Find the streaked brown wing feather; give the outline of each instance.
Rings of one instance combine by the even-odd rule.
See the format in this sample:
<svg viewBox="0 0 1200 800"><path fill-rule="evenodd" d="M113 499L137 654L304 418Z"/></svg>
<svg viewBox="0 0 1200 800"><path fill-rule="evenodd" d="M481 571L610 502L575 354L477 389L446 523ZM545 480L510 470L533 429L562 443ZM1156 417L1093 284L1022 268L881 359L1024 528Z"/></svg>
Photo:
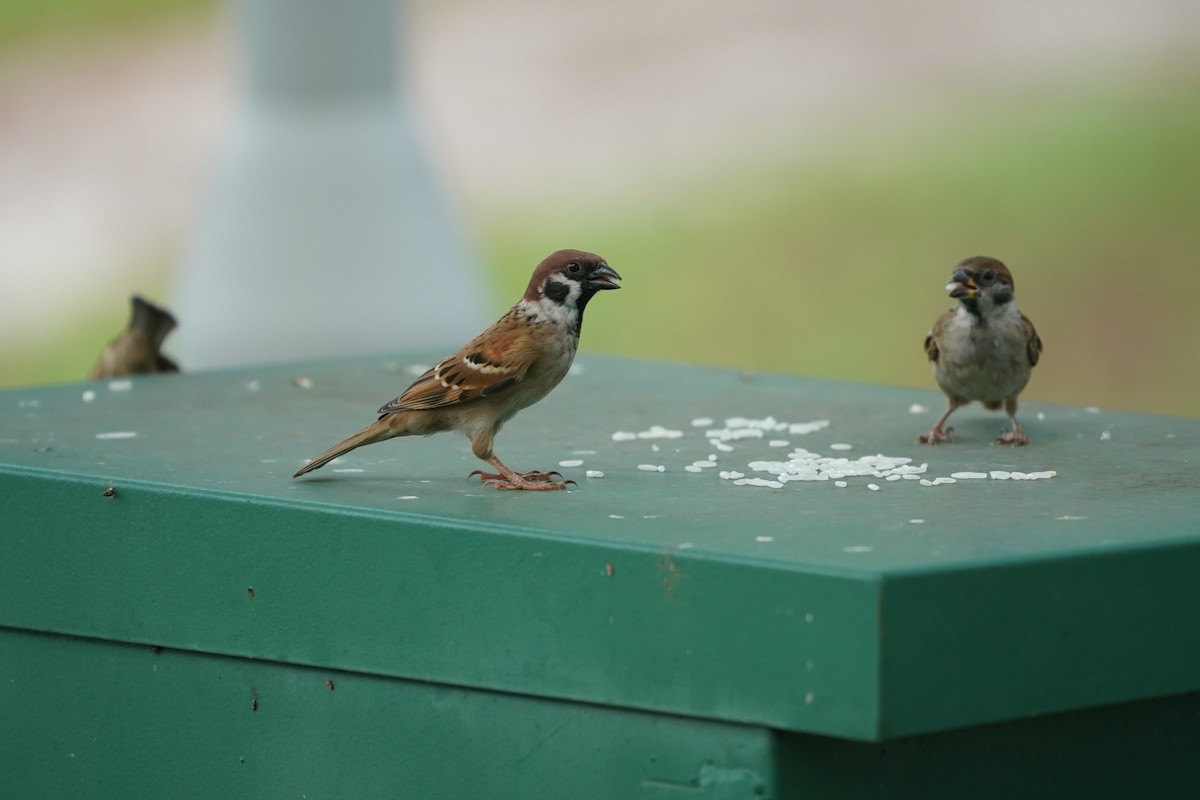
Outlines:
<svg viewBox="0 0 1200 800"><path fill-rule="evenodd" d="M937 343L941 336L942 330L949 319L953 317L953 310L946 312L936 320L930 332L924 340L924 349L930 362L935 362L938 360L940 353Z"/></svg>
<svg viewBox="0 0 1200 800"><path fill-rule="evenodd" d="M519 382L528 370L535 352L528 337L529 326L520 324L511 312L474 340L423 374L401 395L379 409L381 415L398 411L435 409L499 394Z"/></svg>
<svg viewBox="0 0 1200 800"><path fill-rule="evenodd" d="M1043 347L1042 342L1032 322L1022 313L1022 321L1024 329L1027 346L1027 352L1031 366L1037 366Z"/></svg>

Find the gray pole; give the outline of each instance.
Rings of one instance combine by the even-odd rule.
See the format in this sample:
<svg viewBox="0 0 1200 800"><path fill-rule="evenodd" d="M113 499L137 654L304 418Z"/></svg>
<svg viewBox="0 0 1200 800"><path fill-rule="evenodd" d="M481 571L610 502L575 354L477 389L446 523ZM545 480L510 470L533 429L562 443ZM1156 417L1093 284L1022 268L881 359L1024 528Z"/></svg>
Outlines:
<svg viewBox="0 0 1200 800"><path fill-rule="evenodd" d="M178 275L173 302L180 324L175 351L184 370L396 350L455 348L477 332L483 322L483 291L444 198L421 151L397 75L397 8L394 0L235 0L233 7L241 35L245 88L217 165L202 216Z"/></svg>

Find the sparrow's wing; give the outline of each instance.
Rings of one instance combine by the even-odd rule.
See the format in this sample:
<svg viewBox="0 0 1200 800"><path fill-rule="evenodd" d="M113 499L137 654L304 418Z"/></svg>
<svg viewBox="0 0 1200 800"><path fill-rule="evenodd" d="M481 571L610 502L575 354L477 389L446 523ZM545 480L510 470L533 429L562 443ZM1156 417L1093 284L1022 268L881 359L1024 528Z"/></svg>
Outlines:
<svg viewBox="0 0 1200 800"><path fill-rule="evenodd" d="M1043 344L1032 323L1023 313L1021 316L1026 342L1027 352L1031 366L1036 366L1038 362L1043 348Z"/></svg>
<svg viewBox="0 0 1200 800"><path fill-rule="evenodd" d="M940 340L943 330L948 321L953 317L954 312L951 310L946 312L937 319L930 332L924 340L924 349L928 357L931 362L937 362L939 355L939 350L937 342Z"/></svg>
<svg viewBox="0 0 1200 800"><path fill-rule="evenodd" d="M381 415L404 410L428 410L493 396L510 388L523 378L533 360L536 351L530 340L531 327L520 323L514 315L507 315L470 343L423 374L404 393L379 409Z"/></svg>

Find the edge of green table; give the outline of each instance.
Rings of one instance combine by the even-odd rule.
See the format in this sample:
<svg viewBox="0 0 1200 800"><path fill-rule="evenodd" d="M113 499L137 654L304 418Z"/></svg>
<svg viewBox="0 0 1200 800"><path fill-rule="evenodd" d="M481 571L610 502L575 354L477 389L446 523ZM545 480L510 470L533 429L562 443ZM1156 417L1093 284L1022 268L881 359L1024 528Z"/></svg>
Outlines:
<svg viewBox="0 0 1200 800"><path fill-rule="evenodd" d="M744 381L727 371L585 356L584 370L500 434L497 452L519 466L586 450L607 476L554 495L484 491L463 479L474 464L465 441L455 435L377 445L357 453L357 471L289 481L300 460L362 425L375 406L406 385L408 358L311 365L133 380L129 391L83 384L1 392L0 486L7 531L0 539L0 626L386 676L865 740L878 740L1200 690L1200 538L1195 525L1194 457L1200 450L1200 422L1025 403L1036 443L1018 453L961 441L998 426L998 418L964 413L957 446L922 451L911 441L925 420L906 413L915 398L935 407L934 393L775 376ZM885 453L918 454L943 474L998 458L1059 469L1053 480L923 488L906 481L873 494L794 483L777 492L733 486L706 475L638 472L651 443L614 444L610 433L733 413L833 419L828 441L868 441ZM664 445L656 455L675 464L710 448L702 436ZM1104 451L1090 432L1099 424L1115 430ZM96 439L97 431L137 431L128 439ZM931 521L918 536L907 520L919 515ZM302 374L312 390L292 384Z"/></svg>

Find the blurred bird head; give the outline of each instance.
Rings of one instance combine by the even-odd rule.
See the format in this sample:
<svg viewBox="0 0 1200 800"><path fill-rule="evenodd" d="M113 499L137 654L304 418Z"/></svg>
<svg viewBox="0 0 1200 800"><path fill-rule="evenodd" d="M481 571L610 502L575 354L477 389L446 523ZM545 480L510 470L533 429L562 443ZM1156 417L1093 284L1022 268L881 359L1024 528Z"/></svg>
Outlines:
<svg viewBox="0 0 1200 800"><path fill-rule="evenodd" d="M1014 299L1014 284L1012 276L1007 267L997 259L985 256L976 256L961 261L954 269L946 288L951 298L957 299L973 314L987 313L1003 307Z"/></svg>

